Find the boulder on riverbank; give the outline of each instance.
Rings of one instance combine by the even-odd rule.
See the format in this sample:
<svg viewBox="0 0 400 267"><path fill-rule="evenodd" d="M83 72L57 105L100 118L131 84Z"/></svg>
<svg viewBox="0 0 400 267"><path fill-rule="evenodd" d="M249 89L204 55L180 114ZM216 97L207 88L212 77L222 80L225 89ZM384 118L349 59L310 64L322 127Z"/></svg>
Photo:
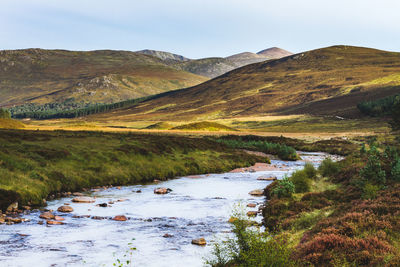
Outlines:
<svg viewBox="0 0 400 267"><path fill-rule="evenodd" d="M90 197L75 197L77 198L73 198L72 201L72 202L79 203L94 203L95 201L95 199Z"/></svg>
<svg viewBox="0 0 400 267"><path fill-rule="evenodd" d="M173 189L162 187L154 189L154 193L157 194L167 194L171 192L172 190Z"/></svg>
<svg viewBox="0 0 400 267"><path fill-rule="evenodd" d="M207 244L205 239L203 238L199 238L197 239L193 239L191 243L195 245L204 246Z"/></svg>
<svg viewBox="0 0 400 267"><path fill-rule="evenodd" d="M57 210L57 211L62 212L73 212L73 208L71 206L63 205L64 206L60 206Z"/></svg>

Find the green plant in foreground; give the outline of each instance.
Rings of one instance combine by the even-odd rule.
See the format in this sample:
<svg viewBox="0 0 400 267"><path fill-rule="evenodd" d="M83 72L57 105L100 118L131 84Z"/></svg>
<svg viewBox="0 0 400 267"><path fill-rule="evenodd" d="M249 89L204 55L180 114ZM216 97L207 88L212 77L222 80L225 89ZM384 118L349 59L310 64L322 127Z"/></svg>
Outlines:
<svg viewBox="0 0 400 267"><path fill-rule="evenodd" d="M275 196L279 198L288 198L292 196L292 195L295 191L295 186L292 181L290 181L288 177L283 178L285 179L279 180L278 179L277 184L273 189L271 193L272 196Z"/></svg>
<svg viewBox="0 0 400 267"><path fill-rule="evenodd" d="M310 191L310 187L311 181L305 169L303 170L299 170L293 173L289 179L293 184L294 185L294 189L296 193L303 193L308 192Z"/></svg>
<svg viewBox="0 0 400 267"><path fill-rule="evenodd" d="M327 177L332 177L338 173L340 169L339 166L339 164L335 162L330 158L325 158L327 159L324 159L318 169L318 170L322 176Z"/></svg>
<svg viewBox="0 0 400 267"><path fill-rule="evenodd" d="M249 227L249 224L243 211L234 211L233 217L237 218L233 223L233 229L234 237L221 242L217 242L214 247L210 257L204 262L208 265L216 267L233 266L241 266L245 267L252 266L295 266L295 262L291 258L292 251L289 247L287 240L284 236L273 236L267 232L263 233L258 230Z"/></svg>
<svg viewBox="0 0 400 267"><path fill-rule="evenodd" d="M134 247L132 242L131 242L129 243L128 244L128 248L124 255L123 256L124 259L119 259L117 258L115 263L113 263L113 266L121 267L128 266L130 267L133 266L133 260L132 262L133 254L133 253L136 249L136 247ZM134 240L136 239L132 239L132 241ZM115 254L114 252L114 256L115 258Z"/></svg>

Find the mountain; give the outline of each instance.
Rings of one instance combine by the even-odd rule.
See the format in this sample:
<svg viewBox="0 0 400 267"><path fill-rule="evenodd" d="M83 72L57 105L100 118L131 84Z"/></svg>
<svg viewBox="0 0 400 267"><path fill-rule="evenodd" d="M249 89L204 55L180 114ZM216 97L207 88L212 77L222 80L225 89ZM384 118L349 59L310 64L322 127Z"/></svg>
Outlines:
<svg viewBox="0 0 400 267"><path fill-rule="evenodd" d="M198 120L244 116L257 116L265 114L298 114L331 115L354 117L360 115L356 107L358 103L367 100L375 99L400 92L400 53L382 51L374 49L348 46L334 46L302 53L275 60L266 61L245 66L227 73L214 79L190 88L165 93L132 107L113 112L113 119L117 120L123 117L124 120L144 119L163 120ZM98 117L108 118L109 114L103 114Z"/></svg>
<svg viewBox="0 0 400 267"><path fill-rule="evenodd" d="M162 51L150 50L146 49L146 50L135 51L138 53L149 55L159 58L164 61L168 63L173 63L189 61L190 59L187 58L183 56L167 52Z"/></svg>
<svg viewBox="0 0 400 267"><path fill-rule="evenodd" d="M258 55L268 57L272 59L275 59L284 57L289 56L294 54L290 52L280 48L276 47L272 47L261 51L256 54Z"/></svg>
<svg viewBox="0 0 400 267"><path fill-rule="evenodd" d="M60 50L26 49L22 50L8 50L0 51L0 105L14 105L29 102L42 104L47 103L70 101L93 103L108 103L151 95L171 90L188 87L204 82L208 79L203 77L171 67L162 60L156 57L133 52L104 50L84 52Z"/></svg>
<svg viewBox="0 0 400 267"><path fill-rule="evenodd" d="M198 75L214 78L232 70L249 64L265 61L267 60L279 58L293 54L291 52L275 47L261 51L258 53L245 52L226 57L219 57L196 59L189 59L183 56L161 51L149 50L142 50L136 52L154 56L161 59L161 60L177 69L186 71Z"/></svg>

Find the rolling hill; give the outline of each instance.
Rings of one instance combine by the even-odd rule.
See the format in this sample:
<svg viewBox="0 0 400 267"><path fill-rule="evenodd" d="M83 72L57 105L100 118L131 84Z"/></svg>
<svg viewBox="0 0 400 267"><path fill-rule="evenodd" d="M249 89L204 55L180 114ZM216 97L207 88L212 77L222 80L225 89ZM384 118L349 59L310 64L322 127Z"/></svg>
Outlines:
<svg viewBox="0 0 400 267"><path fill-rule="evenodd" d="M226 57L217 57L197 59L189 59L183 56L161 51L147 50L138 51L136 52L158 57L166 63L180 70L183 70L198 75L214 78L232 70L249 64L256 63L272 59L283 58L281 57L292 55L292 53L276 47L272 47L261 51L257 53L245 52Z"/></svg>
<svg viewBox="0 0 400 267"><path fill-rule="evenodd" d="M18 105L26 102L40 104L57 102L72 101L91 103L109 103L156 94L167 91L195 85L208 80L203 77L171 67L162 60L156 57L133 52L105 50L83 52L60 50L25 49L23 50L8 50L0 51L0 106Z"/></svg>
<svg viewBox="0 0 400 267"><path fill-rule="evenodd" d="M113 120L133 120L140 119L167 120L197 120L212 119L269 114L297 114L330 115L353 117L361 116L356 106L359 102L382 97L400 92L400 53L390 52L367 48L347 46L335 46L306 52L278 59L253 64L237 69L199 85L193 87L161 94L133 107L112 112ZM107 119L110 115L106 113L97 115L96 119Z"/></svg>

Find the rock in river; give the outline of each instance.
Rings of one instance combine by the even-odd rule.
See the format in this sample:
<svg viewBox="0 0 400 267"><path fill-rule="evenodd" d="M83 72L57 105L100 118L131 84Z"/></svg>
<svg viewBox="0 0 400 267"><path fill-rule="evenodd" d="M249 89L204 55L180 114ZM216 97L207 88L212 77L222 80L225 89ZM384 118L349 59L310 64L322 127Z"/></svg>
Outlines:
<svg viewBox="0 0 400 267"><path fill-rule="evenodd" d="M50 212L45 212L41 214L40 215L39 217L46 220L54 219L55 217L55 215Z"/></svg>
<svg viewBox="0 0 400 267"><path fill-rule="evenodd" d="M257 216L258 212L256 211L248 211L247 214L247 216L252 217Z"/></svg>
<svg viewBox="0 0 400 267"><path fill-rule="evenodd" d="M191 243L195 245L203 246L207 244L205 239L203 238L199 238L197 239L193 239Z"/></svg>
<svg viewBox="0 0 400 267"><path fill-rule="evenodd" d="M91 203L95 202L95 199L90 197L75 197L77 198L73 198L72 201L72 202L83 203Z"/></svg>
<svg viewBox="0 0 400 267"><path fill-rule="evenodd" d="M113 220L118 221L127 221L127 217L123 215L118 215L114 217Z"/></svg>
<svg viewBox="0 0 400 267"><path fill-rule="evenodd" d="M277 177L266 177L260 176L262 177L258 177L257 180L268 181L273 181L277 180Z"/></svg>
<svg viewBox="0 0 400 267"><path fill-rule="evenodd" d="M169 188L162 187L154 189L154 193L157 194L167 194L171 192L172 190Z"/></svg>
<svg viewBox="0 0 400 267"><path fill-rule="evenodd" d="M54 221L48 220L47 223L49 225L63 225L64 223L60 221Z"/></svg>
<svg viewBox="0 0 400 267"><path fill-rule="evenodd" d="M246 207L255 208L256 206L256 204L254 203L250 203L246 205L248 206Z"/></svg>
<svg viewBox="0 0 400 267"><path fill-rule="evenodd" d="M57 210L60 212L73 212L73 208L71 206L63 205L65 206L60 206Z"/></svg>
<svg viewBox="0 0 400 267"><path fill-rule="evenodd" d="M249 192L250 195L255 196L263 196L263 190L257 189L258 190L253 190Z"/></svg>

